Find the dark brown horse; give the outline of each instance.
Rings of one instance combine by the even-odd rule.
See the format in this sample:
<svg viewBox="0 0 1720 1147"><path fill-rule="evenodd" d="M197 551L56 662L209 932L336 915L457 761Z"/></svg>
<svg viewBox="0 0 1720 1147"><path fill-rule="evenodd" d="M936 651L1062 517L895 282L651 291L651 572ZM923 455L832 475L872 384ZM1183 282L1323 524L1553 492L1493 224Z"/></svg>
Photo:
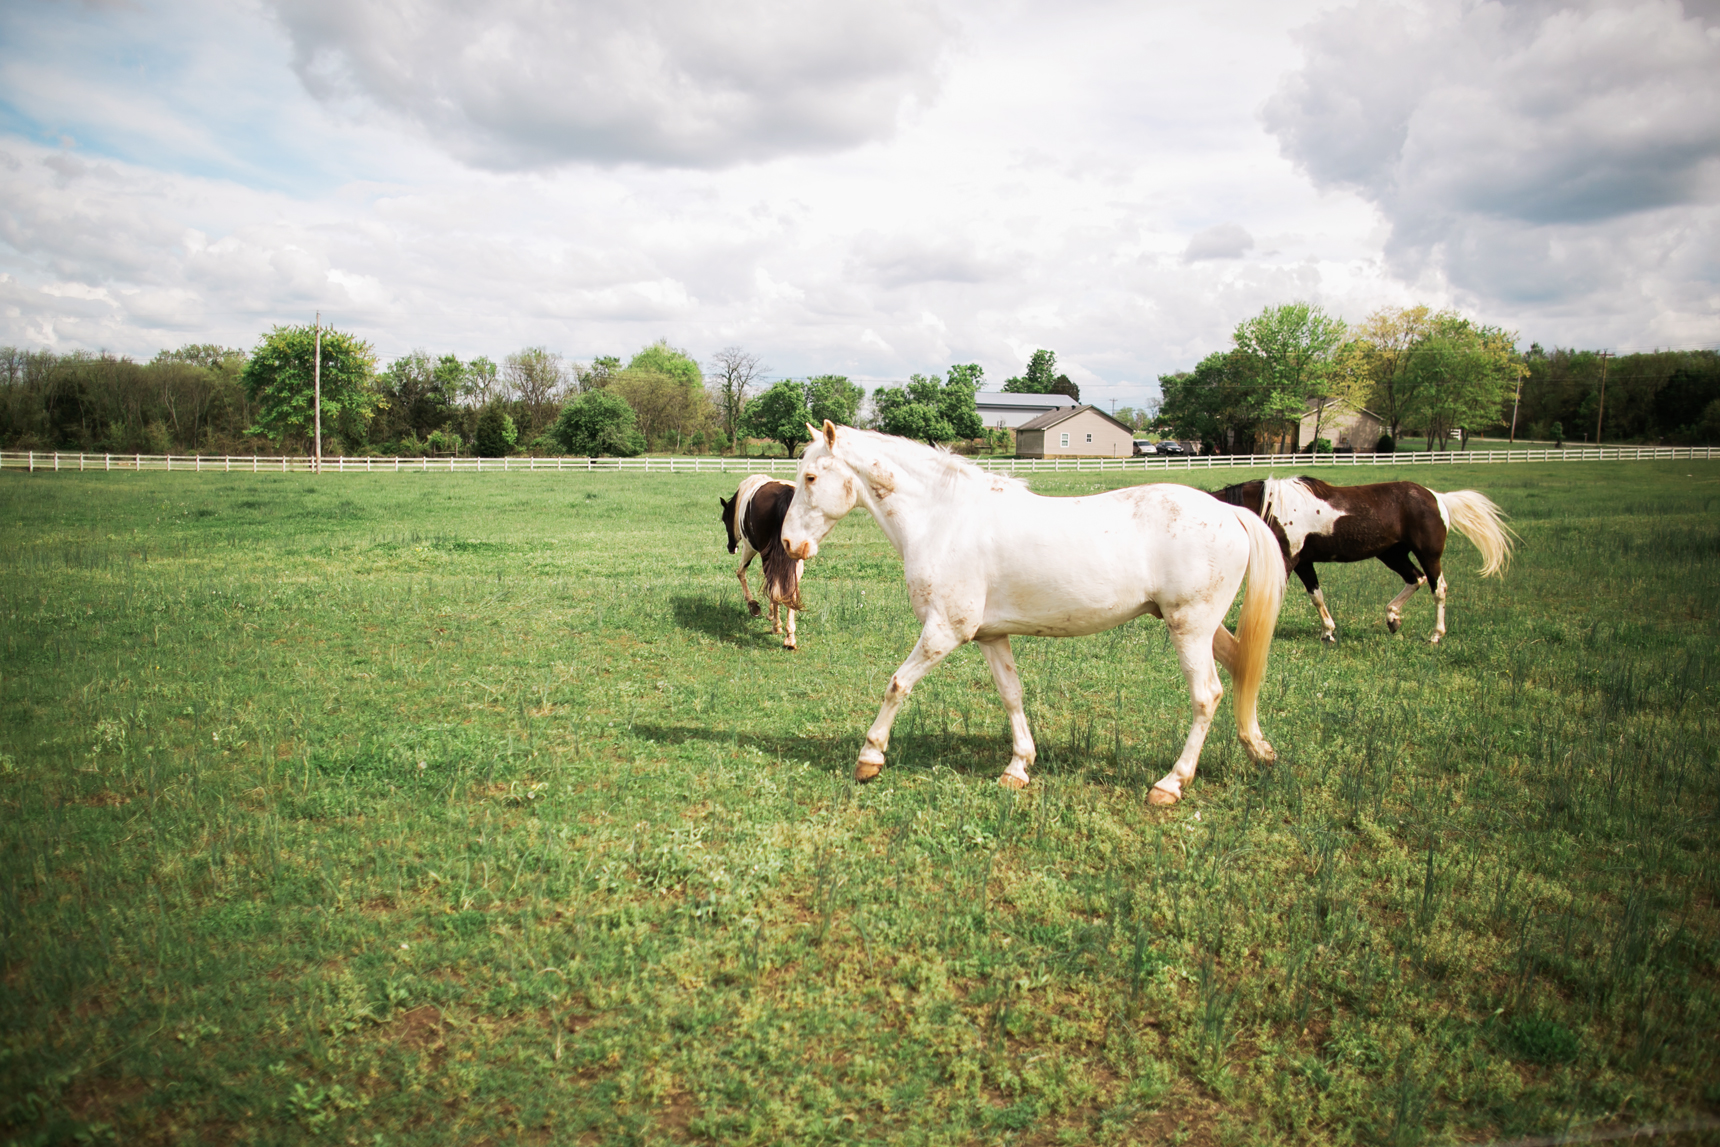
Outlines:
<svg viewBox="0 0 1720 1147"><path fill-rule="evenodd" d="M1430 640L1437 643L1445 633L1446 582L1440 565L1449 529L1455 527L1481 550L1484 576L1501 573L1511 557L1512 536L1503 523L1501 510L1486 496L1474 491L1435 492L1407 480L1341 488L1309 475L1297 478L1256 480L1225 487L1213 496L1258 513L1279 538L1288 568L1301 579L1323 623L1322 641L1336 642L1335 623L1324 602L1314 563L1363 561L1375 557L1407 583L1387 607L1386 623L1393 634L1401 627L1401 608L1423 583L1431 584L1436 603L1436 624Z"/></svg>
<svg viewBox="0 0 1720 1147"><path fill-rule="evenodd" d="M758 473L743 479L733 499L719 499L730 553L740 552L741 560L736 572L750 613L757 617L762 612L750 589L745 572L755 555L762 557L765 587L770 606L773 635L781 631L778 615L779 605L787 609L784 649L796 649L795 613L800 608L799 580L803 564L786 554L781 541L782 523L796 488Z"/></svg>

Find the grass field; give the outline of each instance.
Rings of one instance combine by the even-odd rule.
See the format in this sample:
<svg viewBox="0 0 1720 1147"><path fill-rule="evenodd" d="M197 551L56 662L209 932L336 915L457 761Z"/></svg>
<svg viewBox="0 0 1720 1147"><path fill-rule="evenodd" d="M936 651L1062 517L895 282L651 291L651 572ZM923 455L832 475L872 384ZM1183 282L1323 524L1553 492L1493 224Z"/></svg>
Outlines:
<svg viewBox="0 0 1720 1147"><path fill-rule="evenodd" d="M1431 601L1420 594L1396 639L1381 620L1396 580L1375 562L1322 573L1343 641L1327 650L1300 590L1288 595L1261 708L1280 763L1256 769L1235 744L1227 699L1187 800L1166 812L1144 803L1186 734L1187 697L1160 623L1146 619L1092 639L1015 641L1041 755L1031 790L999 790L1009 736L982 657L966 648L929 676L904 709L883 778L862 788L847 779L885 683L916 637L896 558L862 514L841 525L808 571L800 653L788 654L743 609L717 519L718 477L13 475L0 479L0 1139L20 1143L1442 1143L1707 1119L1719 1114L1720 462L1420 470L1443 488L1481 487L1511 512L1523 544L1507 578L1479 580L1474 548L1452 540L1450 637L1430 648ZM1035 489L1065 495L1121 483L1090 475L1036 475Z"/></svg>

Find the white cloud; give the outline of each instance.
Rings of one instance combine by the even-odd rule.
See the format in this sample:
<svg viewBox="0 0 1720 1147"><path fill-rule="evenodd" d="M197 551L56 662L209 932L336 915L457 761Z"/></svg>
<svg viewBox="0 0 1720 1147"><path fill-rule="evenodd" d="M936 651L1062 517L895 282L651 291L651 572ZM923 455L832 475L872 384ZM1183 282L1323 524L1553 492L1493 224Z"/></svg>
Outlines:
<svg viewBox="0 0 1720 1147"><path fill-rule="evenodd" d="M470 163L502 170L538 168L576 160L714 167L802 152L828 152L892 134L905 101L927 99L936 88L936 66L949 26L928 0L826 0L813 7L790 0L668 0L647 5L624 0L582 0L557 6L522 0L474 4L459 0L275 0L273 6L293 42L293 67L318 98L368 103L421 126L428 140Z"/></svg>
<svg viewBox="0 0 1720 1147"><path fill-rule="evenodd" d="M1713 278L1720 185L1720 32L1670 0L1626 0L1565 6L1436 0L1417 5L1368 1L1323 15L1301 33L1307 65L1285 79L1263 115L1288 155L1321 186L1353 189L1380 207L1393 228L1386 250L1394 269L1408 277L1443 276L1468 300L1530 319L1570 305L1599 313L1618 334L1645 320L1713 338ZM1671 281L1705 263L1709 272L1679 289ZM1643 306L1648 297L1679 312L1669 316Z"/></svg>
<svg viewBox="0 0 1720 1147"><path fill-rule="evenodd" d="M1239 259L1256 244L1254 239L1245 228L1235 223L1224 223L1207 228L1192 236L1183 255L1184 262L1218 259Z"/></svg>

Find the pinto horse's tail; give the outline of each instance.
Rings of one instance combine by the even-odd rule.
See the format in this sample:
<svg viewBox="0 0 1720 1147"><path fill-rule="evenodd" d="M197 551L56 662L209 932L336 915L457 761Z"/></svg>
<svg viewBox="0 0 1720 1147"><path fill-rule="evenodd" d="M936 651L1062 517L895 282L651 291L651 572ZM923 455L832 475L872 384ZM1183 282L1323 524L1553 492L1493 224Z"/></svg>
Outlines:
<svg viewBox="0 0 1720 1147"><path fill-rule="evenodd" d="M772 536L761 554L767 593L771 601L797 611L802 611L800 596L800 572L802 563L789 554L783 546L779 536Z"/></svg>
<svg viewBox="0 0 1720 1147"><path fill-rule="evenodd" d="M1451 525L1465 535L1481 552L1484 562L1481 572L1483 576L1501 574L1508 567L1512 554L1514 535L1504 523L1504 512L1486 495L1472 490L1434 494L1446 509Z"/></svg>
<svg viewBox="0 0 1720 1147"><path fill-rule="evenodd" d="M1236 632L1239 650L1232 676L1234 687L1234 708L1239 731L1246 736L1257 728L1256 702L1265 674L1269 649L1282 603L1287 577L1280 543L1261 518L1250 510L1238 509L1237 518L1248 534L1249 554L1246 572L1247 584Z"/></svg>

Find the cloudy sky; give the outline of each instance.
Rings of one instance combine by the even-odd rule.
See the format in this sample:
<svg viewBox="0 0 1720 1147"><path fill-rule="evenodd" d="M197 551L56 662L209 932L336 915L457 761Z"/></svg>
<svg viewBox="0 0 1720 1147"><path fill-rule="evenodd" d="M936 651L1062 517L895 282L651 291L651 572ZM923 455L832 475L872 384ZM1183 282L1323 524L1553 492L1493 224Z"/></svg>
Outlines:
<svg viewBox="0 0 1720 1147"><path fill-rule="evenodd" d="M758 353L776 376L839 372L873 384L975 360L997 386L1043 345L1092 400L1130 405L1155 394L1157 374L1189 367L1262 306L1307 298L1355 322L1380 305L1445 304L1544 344L1627 349L1720 344L1720 4L1650 0L1582 4L1211 0L1195 4L930 0L490 0L11 0L0 22L0 341L33 347L105 349L141 357L191 341L250 347L270 324L324 319L370 340L384 360L416 348L495 357L536 344L578 359L631 352L660 336L702 359L731 344Z"/></svg>

